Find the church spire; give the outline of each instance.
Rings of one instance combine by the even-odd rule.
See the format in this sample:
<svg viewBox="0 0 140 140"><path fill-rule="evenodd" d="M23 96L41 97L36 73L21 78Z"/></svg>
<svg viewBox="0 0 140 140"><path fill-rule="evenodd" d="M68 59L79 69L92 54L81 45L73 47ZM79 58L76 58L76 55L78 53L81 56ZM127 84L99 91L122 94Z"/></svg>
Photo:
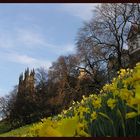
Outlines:
<svg viewBox="0 0 140 140"><path fill-rule="evenodd" d="M31 70L30 76L34 76L35 74L34 68L33 70Z"/></svg>
<svg viewBox="0 0 140 140"><path fill-rule="evenodd" d="M23 73L21 73L19 77L19 82L22 82L23 80Z"/></svg>
<svg viewBox="0 0 140 140"><path fill-rule="evenodd" d="M26 69L24 74L25 76L25 80L29 75L29 69L28 67L27 70Z"/></svg>

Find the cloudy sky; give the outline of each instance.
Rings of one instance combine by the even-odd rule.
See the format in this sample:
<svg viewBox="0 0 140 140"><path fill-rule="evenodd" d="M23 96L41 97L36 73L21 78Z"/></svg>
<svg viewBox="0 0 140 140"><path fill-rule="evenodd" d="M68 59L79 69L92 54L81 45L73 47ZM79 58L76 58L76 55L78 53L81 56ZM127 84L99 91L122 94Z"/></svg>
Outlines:
<svg viewBox="0 0 140 140"><path fill-rule="evenodd" d="M44 4L0 4L0 97L8 93L13 89L14 85L18 84L18 78L20 73L24 71L26 67L33 68L43 67L47 68L52 65L50 64L54 61L61 55L66 55L74 52L75 48L75 40L78 29L82 26L84 21L90 20L93 15L92 11L97 4L85 4L87 3L81 4Z"/></svg>

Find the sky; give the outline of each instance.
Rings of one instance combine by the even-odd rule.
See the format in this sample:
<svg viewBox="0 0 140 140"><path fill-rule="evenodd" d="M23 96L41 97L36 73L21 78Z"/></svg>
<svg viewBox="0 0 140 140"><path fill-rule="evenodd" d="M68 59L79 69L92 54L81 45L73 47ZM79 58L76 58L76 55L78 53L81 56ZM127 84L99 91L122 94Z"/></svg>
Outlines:
<svg viewBox="0 0 140 140"><path fill-rule="evenodd" d="M28 66L30 69L35 68L43 67L47 69L51 66L51 63L57 60L60 55L65 55L70 54L75 52L75 41L77 33L80 27L82 27L83 23L90 20L94 16L93 10L97 4L88 4L84 3L78 4L59 4L61 3L55 4L48 3L44 4L0 4L0 97L8 94L12 90L14 86L18 84L18 79L20 74L25 71Z"/></svg>

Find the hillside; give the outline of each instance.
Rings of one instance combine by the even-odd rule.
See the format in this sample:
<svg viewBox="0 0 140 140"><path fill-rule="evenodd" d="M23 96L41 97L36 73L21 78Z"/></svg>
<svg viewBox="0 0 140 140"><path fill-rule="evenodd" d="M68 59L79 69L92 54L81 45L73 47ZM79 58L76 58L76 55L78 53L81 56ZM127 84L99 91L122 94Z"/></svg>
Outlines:
<svg viewBox="0 0 140 140"><path fill-rule="evenodd" d="M25 137L27 136L31 137L38 136L43 136L50 137L54 136L58 137L65 136L69 137L86 136L86 137L91 136L95 137L98 136L140 136L140 63L138 63L134 69L121 69L118 73L118 77L113 79L111 84L106 84L101 91L99 95L91 94L87 97L83 96L82 102L73 102L73 105L67 110L63 110L59 115L42 119L42 122L36 123L22 127L4 134L0 135L4 137L11 136Z"/></svg>

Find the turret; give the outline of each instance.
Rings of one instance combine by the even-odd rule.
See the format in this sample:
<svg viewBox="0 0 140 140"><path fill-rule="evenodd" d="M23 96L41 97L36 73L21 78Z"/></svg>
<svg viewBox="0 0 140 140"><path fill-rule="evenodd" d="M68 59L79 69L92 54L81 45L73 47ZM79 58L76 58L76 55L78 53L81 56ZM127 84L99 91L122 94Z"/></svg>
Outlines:
<svg viewBox="0 0 140 140"><path fill-rule="evenodd" d="M24 74L25 76L25 80L29 75L29 69L28 67L27 70L26 69Z"/></svg>
<svg viewBox="0 0 140 140"><path fill-rule="evenodd" d="M23 73L21 73L19 77L19 83L23 81Z"/></svg>
<svg viewBox="0 0 140 140"><path fill-rule="evenodd" d="M35 74L34 68L32 71L31 69L30 78L29 84L30 86L30 92L33 93L34 93L35 89L35 76L34 78Z"/></svg>
<svg viewBox="0 0 140 140"><path fill-rule="evenodd" d="M31 70L30 76L34 76L33 77L35 76L35 71L33 70L35 69Z"/></svg>
<svg viewBox="0 0 140 140"><path fill-rule="evenodd" d="M21 73L21 75L19 77L19 81L18 92L21 93L24 87L23 84L23 73Z"/></svg>
<svg viewBox="0 0 140 140"><path fill-rule="evenodd" d="M30 73L29 69L28 67L25 71L24 76L23 78L23 72L19 77L19 84L18 89L19 93L24 94L28 93L29 94L33 94L35 91L35 80L34 75L35 77L35 72L33 68L33 71L32 69Z"/></svg>

